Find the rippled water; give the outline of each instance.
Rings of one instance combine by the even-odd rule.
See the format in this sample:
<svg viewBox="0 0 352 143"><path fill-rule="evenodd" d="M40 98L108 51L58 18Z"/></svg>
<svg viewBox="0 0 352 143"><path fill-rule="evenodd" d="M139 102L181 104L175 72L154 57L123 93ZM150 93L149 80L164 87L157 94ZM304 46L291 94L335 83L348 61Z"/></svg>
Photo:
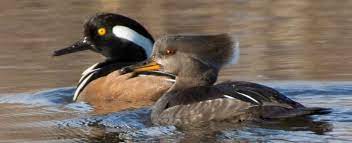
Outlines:
<svg viewBox="0 0 352 143"><path fill-rule="evenodd" d="M352 47L352 0L333 1L329 0L313 1L308 0L286 1L264 0L222 0L215 2L208 0L185 1L187 0L172 1L156 0L152 1L142 0L135 1L123 0L110 1L104 0L85 0L47 1L3 0L0 6L0 45L0 75L2 79L0 83L0 142L81 142L120 141L124 140L135 141L143 140L169 142L223 142L246 141L281 142L352 142L352 136ZM276 88L295 100L307 105L332 108L333 112L329 115L312 117L310 121L299 119L268 124L251 123L247 125L211 132L201 130L181 131L172 126L162 127L153 127L148 120L149 108L101 115L95 114L89 105L82 103L70 103L69 101L74 91L73 87L79 78L81 72L90 65L102 59L94 53L84 52L53 59L50 55L53 50L67 46L80 37L84 20L98 12L113 12L127 15L140 21L156 37L167 34L186 33L216 33L227 32L237 34L241 45L241 58L239 64L229 66L222 71L220 80L246 80L259 82Z"/></svg>
<svg viewBox="0 0 352 143"><path fill-rule="evenodd" d="M152 126L148 118L150 111L148 108L112 113L105 115L96 115L90 112L92 110L89 105L82 103L66 103L67 99L73 94L75 88L62 88L30 94L0 95L0 122L2 126L0 128L0 138L2 142L40 141L51 142L63 141L68 142L123 141L159 141L182 142L186 141L193 142L211 142L215 141L220 142L247 141L282 142L350 142L352 133L352 82L313 82L291 81L281 81L279 82L264 82L263 84L276 88L291 98L304 104L310 106L328 107L333 109L332 113L322 116L313 116L311 120L303 119L294 119L285 121L268 123L250 123L231 128L227 128L220 131L211 128L205 131L194 129L186 132L179 130L172 126L166 126L158 127ZM215 128L221 128L217 123Z"/></svg>

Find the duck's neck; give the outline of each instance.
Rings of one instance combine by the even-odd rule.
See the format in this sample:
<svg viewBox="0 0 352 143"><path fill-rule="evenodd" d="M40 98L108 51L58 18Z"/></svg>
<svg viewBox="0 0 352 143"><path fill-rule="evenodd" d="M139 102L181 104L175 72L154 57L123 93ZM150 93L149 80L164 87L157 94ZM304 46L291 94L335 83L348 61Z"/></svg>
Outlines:
<svg viewBox="0 0 352 143"><path fill-rule="evenodd" d="M116 59L106 59L103 61L98 63L98 65L93 69L100 69L95 72L95 76L91 78L93 80L97 78L101 78L99 77L105 76L110 73L117 70L122 69L120 68L128 66L138 63L137 61L135 62L122 62Z"/></svg>
<svg viewBox="0 0 352 143"><path fill-rule="evenodd" d="M216 82L218 74L218 72L217 70L209 69L210 70L203 71L196 74L192 74L192 76L186 74L186 75L181 74L178 76L176 76L176 82L174 85L169 91L175 91L188 88L199 86L207 86L212 85Z"/></svg>

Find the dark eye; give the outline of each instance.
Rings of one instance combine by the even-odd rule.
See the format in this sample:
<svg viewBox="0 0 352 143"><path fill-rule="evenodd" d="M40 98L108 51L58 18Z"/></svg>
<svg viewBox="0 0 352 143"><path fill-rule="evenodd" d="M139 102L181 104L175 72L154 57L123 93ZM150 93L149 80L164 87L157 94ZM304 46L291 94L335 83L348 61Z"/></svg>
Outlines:
<svg viewBox="0 0 352 143"><path fill-rule="evenodd" d="M165 55L173 55L177 52L175 51L177 50L173 49L168 48L167 50L166 48Z"/></svg>

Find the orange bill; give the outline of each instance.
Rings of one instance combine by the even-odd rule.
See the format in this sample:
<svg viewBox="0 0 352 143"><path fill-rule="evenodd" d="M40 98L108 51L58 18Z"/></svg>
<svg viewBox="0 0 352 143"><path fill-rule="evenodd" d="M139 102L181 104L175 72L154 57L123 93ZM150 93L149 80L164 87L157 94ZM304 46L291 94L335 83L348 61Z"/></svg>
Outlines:
<svg viewBox="0 0 352 143"><path fill-rule="evenodd" d="M152 60L146 64L138 66L133 67L133 71L138 72L145 72L152 71L156 71L161 69L161 65L156 62L153 60Z"/></svg>

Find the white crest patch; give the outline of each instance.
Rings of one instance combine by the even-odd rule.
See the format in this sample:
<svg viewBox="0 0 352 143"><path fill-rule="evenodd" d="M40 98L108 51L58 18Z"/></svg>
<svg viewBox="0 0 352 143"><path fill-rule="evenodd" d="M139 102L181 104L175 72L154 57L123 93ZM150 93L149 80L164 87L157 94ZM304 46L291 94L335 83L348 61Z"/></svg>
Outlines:
<svg viewBox="0 0 352 143"><path fill-rule="evenodd" d="M117 37L128 40L136 44L141 47L145 50L148 57L150 57L152 52L153 46L153 42L147 38L135 31L127 27L123 26L120 26L118 25L113 27L113 34Z"/></svg>
<svg viewBox="0 0 352 143"><path fill-rule="evenodd" d="M238 39L236 39L235 47L233 52L232 59L230 62L230 64L237 64L239 60L240 56L240 44Z"/></svg>

